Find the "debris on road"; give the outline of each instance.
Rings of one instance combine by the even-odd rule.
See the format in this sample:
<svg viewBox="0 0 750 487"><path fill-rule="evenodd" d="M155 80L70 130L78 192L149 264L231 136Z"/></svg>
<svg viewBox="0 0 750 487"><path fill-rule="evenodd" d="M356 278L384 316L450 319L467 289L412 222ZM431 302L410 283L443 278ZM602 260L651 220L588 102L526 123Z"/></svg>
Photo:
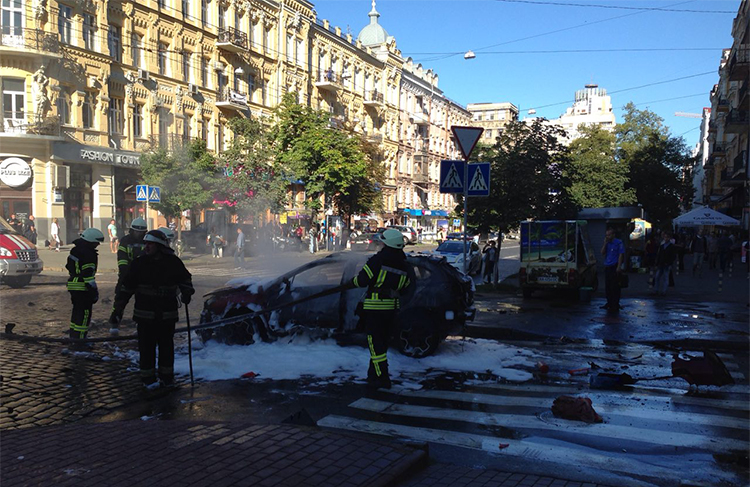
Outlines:
<svg viewBox="0 0 750 487"><path fill-rule="evenodd" d="M576 420L591 423L600 423L604 421L601 416L597 414L592 405L592 401L587 397L575 397L563 395L555 399L551 408L552 412L555 417L572 420Z"/></svg>
<svg viewBox="0 0 750 487"><path fill-rule="evenodd" d="M538 372L542 374L546 374L548 373L550 369L549 365L543 362L538 362L536 365Z"/></svg>
<svg viewBox="0 0 750 487"><path fill-rule="evenodd" d="M241 378L254 378L258 376L260 374L256 374L255 372L250 371L241 375Z"/></svg>
<svg viewBox="0 0 750 487"><path fill-rule="evenodd" d="M590 368L582 368L578 369L572 369L567 372L572 376L582 375L586 375L590 372Z"/></svg>
<svg viewBox="0 0 750 487"><path fill-rule="evenodd" d="M734 384L734 380L721 359L713 352L706 350L702 358L692 357L684 359L675 356L672 366L672 373L674 377L679 377L685 380L691 385L712 385L721 386L729 384Z"/></svg>

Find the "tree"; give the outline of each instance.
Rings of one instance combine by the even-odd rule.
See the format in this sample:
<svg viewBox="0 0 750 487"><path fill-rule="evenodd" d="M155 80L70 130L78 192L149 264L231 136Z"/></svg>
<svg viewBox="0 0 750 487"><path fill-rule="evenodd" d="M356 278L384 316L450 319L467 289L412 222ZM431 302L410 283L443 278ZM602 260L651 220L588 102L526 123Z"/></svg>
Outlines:
<svg viewBox="0 0 750 487"><path fill-rule="evenodd" d="M469 203L469 224L478 226L480 232L487 232L493 227L505 232L518 226L519 222L528 218L542 219L574 216L564 181L564 174L568 159L567 149L559 142L560 129L545 124L540 120L536 120L530 125L520 122L510 122L492 147L480 146L471 158L490 162L491 175L490 196L483 198L470 198ZM460 211L462 202L455 211Z"/></svg>
<svg viewBox="0 0 750 487"><path fill-rule="evenodd" d="M649 110L637 110L631 102L624 107L623 122L617 125L615 132L618 144L617 159L629 167L628 182L625 189L634 189L638 203L642 205L650 221L658 226L671 226L671 220L679 215L681 201L692 202L692 189L683 183L683 176L690 172L694 162L683 139L670 136L668 128L663 125L663 119Z"/></svg>
<svg viewBox="0 0 750 487"><path fill-rule="evenodd" d="M616 159L616 139L613 133L598 127L589 127L583 126L578 129L582 136L572 141L569 147L570 155L570 162L565 173L569 186L568 191L573 204L578 208L593 208L623 206L633 204L636 200L634 188L626 189L629 171L627 163Z"/></svg>
<svg viewBox="0 0 750 487"><path fill-rule="evenodd" d="M258 119L237 117L230 120L229 127L234 135L229 149L222 153L218 161L218 167L223 173L217 186L221 194L230 201L236 212L245 215L259 216L267 211L278 212L283 209L286 196L286 189L289 181L287 173L276 162L268 129Z"/></svg>
<svg viewBox="0 0 750 487"><path fill-rule="evenodd" d="M366 158L366 170L364 175L357 177L346 195L340 193L336 199L336 205L343 214L349 216L359 214L384 211L384 204L381 189L386 177L386 168L379 160L379 151L376 145L367 141L364 137L360 137L360 146Z"/></svg>
<svg viewBox="0 0 750 487"><path fill-rule="evenodd" d="M210 178L213 165L213 159L206 149L205 141L197 141L171 151L162 148L158 148L143 154L140 160L141 172L144 182L150 186L159 186L161 190L161 202L151 205L164 215L173 216L177 219L178 239L181 239L181 222L182 212L189 210L198 210L211 204L212 192Z"/></svg>
<svg viewBox="0 0 750 487"><path fill-rule="evenodd" d="M368 179L373 172L361 144L361 140L341 130L336 130L329 127L329 114L298 104L294 93L288 93L283 99L277 110L277 122L273 130L275 145L276 160L291 172L294 178L303 181L306 194L306 207L314 211L324 209L320 199L324 196L341 211L345 207L348 211L361 210L372 195L371 190L362 186L373 182Z"/></svg>

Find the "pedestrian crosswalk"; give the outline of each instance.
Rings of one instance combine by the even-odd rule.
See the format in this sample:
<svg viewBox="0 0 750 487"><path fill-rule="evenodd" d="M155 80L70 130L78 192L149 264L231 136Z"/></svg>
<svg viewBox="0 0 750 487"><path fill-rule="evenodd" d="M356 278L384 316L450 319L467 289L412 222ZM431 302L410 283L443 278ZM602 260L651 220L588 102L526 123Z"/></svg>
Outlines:
<svg viewBox="0 0 750 487"><path fill-rule="evenodd" d="M481 451L513 463L533 461L552 474L575 466L590 473L593 479L605 474L612 485L674 485L680 481L693 485L745 485L746 478L731 466L720 463L717 459L748 450L750 423L750 391L745 377L730 356L724 356L724 362L742 382L735 385L708 389L688 395L687 386L681 379L633 385L626 389L610 390L592 390L583 382L567 381L558 376L543 383L515 383L488 382L465 385L458 390L418 389L409 384L378 392L353 401L343 413L328 415L318 421L318 426L426 442ZM561 395L590 397L595 409L604 419L603 423L592 424L556 418L550 409L554 399Z"/></svg>

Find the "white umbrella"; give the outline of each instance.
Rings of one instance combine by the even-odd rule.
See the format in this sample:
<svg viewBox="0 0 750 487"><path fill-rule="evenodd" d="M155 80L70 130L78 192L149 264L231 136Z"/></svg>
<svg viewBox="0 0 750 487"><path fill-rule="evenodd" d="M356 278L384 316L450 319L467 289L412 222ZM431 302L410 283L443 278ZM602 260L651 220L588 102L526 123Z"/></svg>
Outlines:
<svg viewBox="0 0 750 487"><path fill-rule="evenodd" d="M738 226L741 222L733 218L707 207L701 207L693 210L680 216L673 220L674 224L682 226L718 225L719 226Z"/></svg>

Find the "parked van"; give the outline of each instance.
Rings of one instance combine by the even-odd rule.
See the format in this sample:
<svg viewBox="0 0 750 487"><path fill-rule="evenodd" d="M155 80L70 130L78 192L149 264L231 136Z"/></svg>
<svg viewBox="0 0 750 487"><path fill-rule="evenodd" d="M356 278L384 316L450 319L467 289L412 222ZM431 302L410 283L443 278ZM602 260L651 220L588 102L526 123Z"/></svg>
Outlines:
<svg viewBox="0 0 750 487"><path fill-rule="evenodd" d="M43 269L43 261L39 258L36 246L18 232L4 219L0 216L0 281L14 288L21 288L28 284L33 276L41 273Z"/></svg>
<svg viewBox="0 0 750 487"><path fill-rule="evenodd" d="M520 284L524 297L530 297L534 290L565 289L578 291L581 287L588 287L595 291L598 285L596 256L590 242L586 220L554 220L552 221L526 221L521 223L520 257L521 265L519 273Z"/></svg>

